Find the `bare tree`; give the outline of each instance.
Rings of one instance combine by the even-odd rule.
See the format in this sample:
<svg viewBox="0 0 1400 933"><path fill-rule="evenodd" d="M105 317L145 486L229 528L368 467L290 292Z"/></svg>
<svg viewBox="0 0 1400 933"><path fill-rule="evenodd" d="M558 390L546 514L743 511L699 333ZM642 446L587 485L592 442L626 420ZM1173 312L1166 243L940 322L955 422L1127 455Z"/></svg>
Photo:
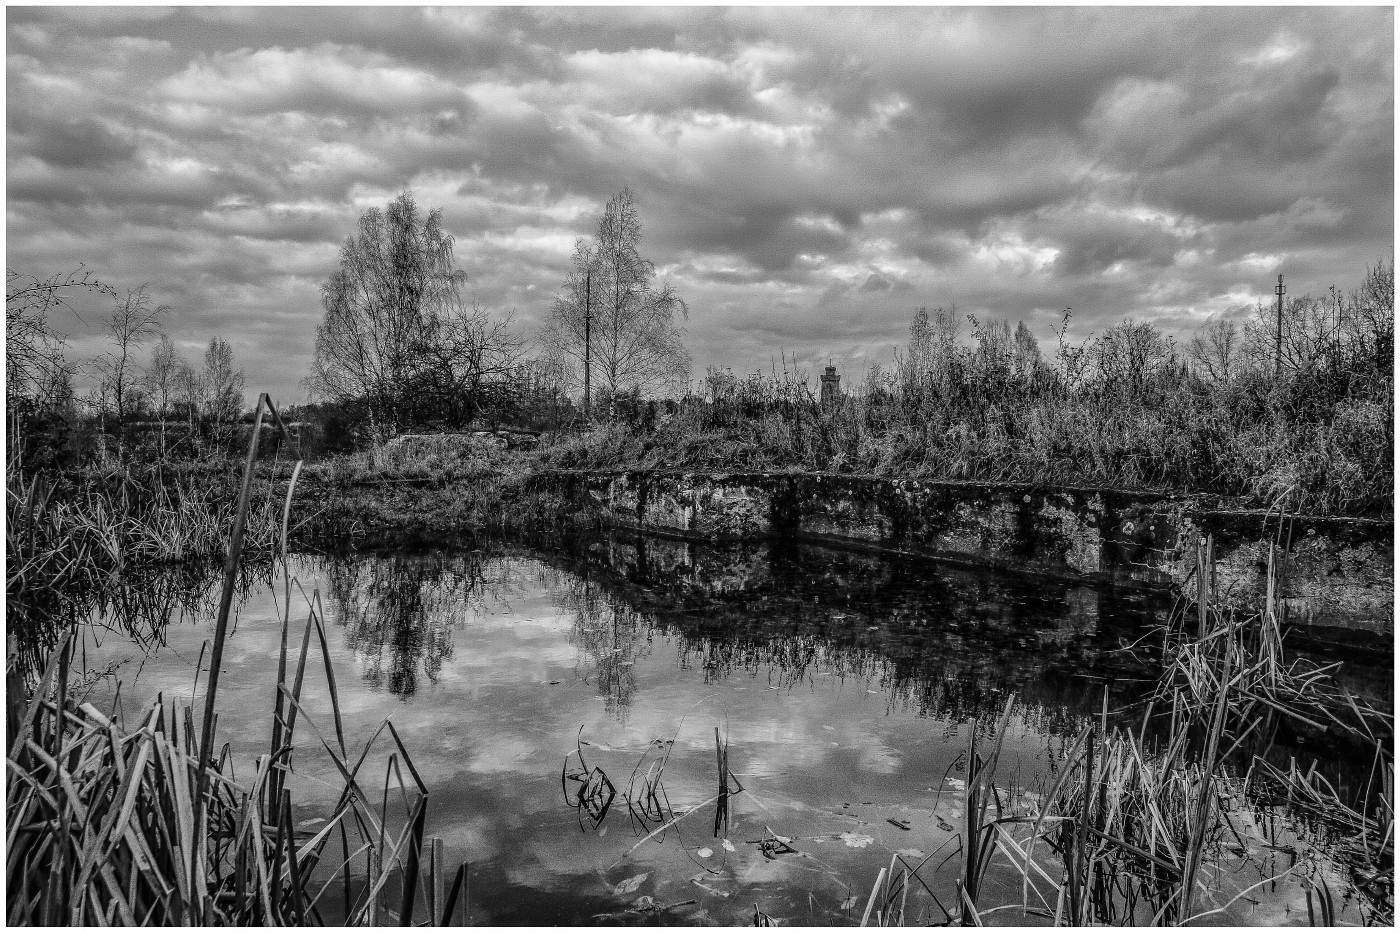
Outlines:
<svg viewBox="0 0 1400 933"><path fill-rule="evenodd" d="M1140 395L1153 378L1175 362L1175 350L1171 339L1161 334L1151 322L1139 322L1128 319L1109 328L1093 342L1091 353L1104 389L1129 395Z"/></svg>
<svg viewBox="0 0 1400 933"><path fill-rule="evenodd" d="M471 313L452 313L434 317L420 349L414 373L408 377L408 385L418 416L444 422L453 427L465 426L487 409L498 408L509 403L518 389L525 341L512 331L510 317L495 321L479 306L474 305Z"/></svg>
<svg viewBox="0 0 1400 933"><path fill-rule="evenodd" d="M93 363L104 389L103 394L112 404L119 433L123 430L141 389L141 376L134 356L141 343L159 334L159 319L170 311L168 306L155 306L143 285L127 292L126 297L117 301L105 324L115 348L98 357Z"/></svg>
<svg viewBox="0 0 1400 933"><path fill-rule="evenodd" d="M1280 316L1274 306L1257 305L1252 316L1245 321L1240 342L1240 357L1257 371L1292 378L1322 378L1341 389L1360 380L1388 393L1393 382L1394 300L1393 263L1382 262L1369 268L1361 288L1345 295L1333 286L1324 298L1302 295L1286 300Z"/></svg>
<svg viewBox="0 0 1400 933"><path fill-rule="evenodd" d="M60 370L68 370L62 354L63 335L52 329L49 317L54 310L67 306L67 296L78 290L114 296L116 292L80 268L71 273L56 275L44 280L7 269L6 342L6 387L8 407L12 410L19 397L28 397L42 404L45 387L67 382L58 378Z"/></svg>
<svg viewBox="0 0 1400 933"><path fill-rule="evenodd" d="M142 384L149 395L157 416L163 419L169 413L171 405L175 399L176 379L182 359L167 335L161 334L158 342L152 353L151 361L146 368L142 377Z"/></svg>
<svg viewBox="0 0 1400 933"><path fill-rule="evenodd" d="M392 431L404 411L406 389L422 368L422 353L432 337L437 316L456 307L465 273L454 267L452 238L443 231L440 209L422 217L411 193L405 191L383 211L373 207L362 215L358 232L342 245L339 267L321 287L325 315L317 331L314 361L307 385L319 397L344 402L363 400L369 405L374 433L379 436L382 425Z"/></svg>
<svg viewBox="0 0 1400 933"><path fill-rule="evenodd" d="M173 399L176 404L182 407L192 431L197 424L203 407L204 389L201 374L185 361L181 359L176 366L174 377Z"/></svg>
<svg viewBox="0 0 1400 933"><path fill-rule="evenodd" d="M1305 295L1285 300L1281 317L1273 306L1256 305L1254 314L1244 325L1243 350L1253 366L1260 371L1295 375L1315 372L1323 366L1339 342L1341 324L1339 308L1327 300Z"/></svg>
<svg viewBox="0 0 1400 933"><path fill-rule="evenodd" d="M687 383L690 363L676 316L686 317L689 309L668 283L654 284L655 266L637 250L641 237L641 221L631 191L626 188L609 200L593 239L576 242L572 269L555 301L553 314L539 337L547 355L571 374L574 386L582 384L586 358L591 365L593 387L605 398L614 398L627 391L646 393L674 389Z"/></svg>
<svg viewBox="0 0 1400 933"><path fill-rule="evenodd" d="M1033 380L1039 377L1044 365L1038 342L1023 321L1018 321L1013 337L1013 348L1016 372L1022 379Z"/></svg>
<svg viewBox="0 0 1400 933"><path fill-rule="evenodd" d="M955 304L946 308L939 306L931 313L923 306L917 308L911 323L907 355L901 357L897 364L901 383L906 386L938 386L946 388L953 371L956 343L961 333L961 321L957 314Z"/></svg>
<svg viewBox="0 0 1400 933"><path fill-rule="evenodd" d="M1394 337L1395 297L1394 274L1394 260L1389 262L1381 261L1368 268L1362 286L1351 298L1354 323L1351 328L1360 333L1360 343L1372 345L1382 359L1388 360Z"/></svg>
<svg viewBox="0 0 1400 933"><path fill-rule="evenodd" d="M1008 322L993 320L984 326L969 315L975 342L974 362L984 372L992 370L1009 371L1014 354L1012 332Z"/></svg>
<svg viewBox="0 0 1400 933"><path fill-rule="evenodd" d="M142 376L142 385L149 396L160 424L160 440L162 454L166 448L166 424L172 404L175 400L180 369L185 364L167 335L161 334L157 345L152 352L151 361Z"/></svg>
<svg viewBox="0 0 1400 933"><path fill-rule="evenodd" d="M1228 382L1235 376L1240 365L1241 335L1235 321L1225 318L1217 318L1208 322L1196 331L1187 347L1188 356L1195 365L1198 373L1209 382L1218 383Z"/></svg>
<svg viewBox="0 0 1400 933"><path fill-rule="evenodd" d="M1350 312L1344 332L1351 354L1385 381L1385 374L1390 373L1393 384L1393 356L1395 319L1394 298L1394 259L1388 262L1382 261L1368 268L1361 288L1352 294L1349 301Z"/></svg>
<svg viewBox="0 0 1400 933"><path fill-rule="evenodd" d="M234 369L234 359L231 347L219 337L213 337L205 353L201 383L203 391L205 413L218 425L236 420L242 411L244 400L244 373Z"/></svg>
<svg viewBox="0 0 1400 933"><path fill-rule="evenodd" d="M926 307L920 306L915 311L910 327L910 336L906 353L900 354L896 348L896 370L899 376L899 381L905 392L915 392L931 379L933 344L932 332Z"/></svg>

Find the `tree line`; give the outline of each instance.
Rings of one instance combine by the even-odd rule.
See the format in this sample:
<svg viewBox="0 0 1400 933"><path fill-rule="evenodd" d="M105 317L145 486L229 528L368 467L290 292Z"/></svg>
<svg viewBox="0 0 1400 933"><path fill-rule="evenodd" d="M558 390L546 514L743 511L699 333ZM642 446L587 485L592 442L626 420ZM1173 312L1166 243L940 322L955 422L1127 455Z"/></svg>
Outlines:
<svg viewBox="0 0 1400 933"><path fill-rule="evenodd" d="M614 409L618 399L684 386L690 365L677 319L686 315L686 306L668 283L656 284L654 265L640 254L641 224L632 192L625 189L609 200L594 236L577 240L571 269L538 340L538 353L530 354L528 339L513 326L512 316L494 317L474 302L468 309L461 294L467 275L455 266L452 237L443 230L441 210L422 213L410 191L400 195L383 210L372 208L362 215L357 232L342 245L338 267L322 287L323 318L317 329L312 371L305 383L314 396L362 413L374 441L417 428L456 430L484 420L526 423L544 416L553 423L592 413L595 403ZM583 413L573 409L574 393L582 393Z"/></svg>
<svg viewBox="0 0 1400 933"><path fill-rule="evenodd" d="M323 317L316 330L313 360L305 384L316 403L302 410L336 426L344 444L375 443L407 431L457 430L486 421L544 428L569 423L648 393L684 387L690 366L678 320L687 308L669 284L655 282L655 267L639 251L642 230L635 198L626 188L609 200L593 236L578 239L570 271L535 350L509 314L495 315L462 297L467 275L456 265L453 239L443 228L441 210L421 211L411 191L365 212L341 248L337 267L321 286ZM213 337L199 366L184 360L161 326L172 310L155 302L145 286L122 293L81 270L42 281L10 270L7 282L7 403L14 440L46 440L50 460L58 450L72 448L78 423L91 423L101 457L110 439L122 450L134 424L157 424L161 454L169 452L168 424L186 425L177 445L238 421L244 404L245 379L224 339ZM111 349L81 365L64 358L65 338L51 327L51 316L77 292L101 294L113 303L103 325ZM93 388L80 396L73 387L79 374L90 375ZM582 411L573 399L589 387Z"/></svg>
<svg viewBox="0 0 1400 933"><path fill-rule="evenodd" d="M788 426L774 429L794 450L771 450L775 464L797 459L821 469L883 454L868 438L891 430L909 442L884 459L937 458L918 451L949 450L939 470L969 477L1015 457L1040 457L1025 475L1066 476L1082 467L1107 482L1150 482L1171 477L1203 487L1226 485L1276 491L1323 485L1322 473L1347 471L1367 502L1377 502L1378 451L1393 435L1393 263L1378 262L1356 290L1289 298L1281 310L1260 304L1246 320L1213 319L1180 344L1149 321L1127 319L1077 343L1068 339L1072 311L1066 310L1048 357L1026 324L981 320L951 307L918 308L892 367L873 366L858 389L863 420L843 436L839 412L812 421L826 439L801 455L793 451L812 440L800 425L817 410L808 375L795 371L767 381L711 367L695 394L681 326L690 309L643 254L641 212L629 188L609 198L591 236L579 238L543 328L527 337L512 318L463 299L468 283L438 209L422 211L410 191L363 213L321 289L322 314L306 386L317 404L302 408L345 448L380 443L393 435L495 425L549 429L600 421L652 430L657 420L653 397L668 397L670 409L709 405L703 416L676 421L703 433L739 419L780 417ZM14 431L73 421L79 411L121 448L133 423L159 426L158 450L168 450L167 425L186 426L172 446L184 450L240 417L244 385L228 344L214 336L200 361L186 362L160 329L171 310L155 303L144 287L122 294L81 272L41 281L9 272L7 295L7 400ZM48 324L50 313L77 292L98 293L112 302L104 324L110 349L85 365L95 388L79 399L60 336Z"/></svg>
<svg viewBox="0 0 1400 933"><path fill-rule="evenodd" d="M220 336L213 336L197 363L186 360L162 328L172 309L155 303L145 284L122 294L84 269L41 280L7 269L6 367L7 417L11 454L38 459L34 466L93 457L104 460L112 450L123 453L138 426L156 425L159 453L166 454L170 443L186 446L190 455L198 455L242 414L245 376L235 365L233 350ZM72 310L68 300L80 292L110 299L110 308L100 323L109 348L90 360L72 360L65 352L66 336L54 328L50 316L61 308ZM80 394L74 383L81 375L89 375L91 388ZM168 438L167 425L173 423L185 426L178 439Z"/></svg>

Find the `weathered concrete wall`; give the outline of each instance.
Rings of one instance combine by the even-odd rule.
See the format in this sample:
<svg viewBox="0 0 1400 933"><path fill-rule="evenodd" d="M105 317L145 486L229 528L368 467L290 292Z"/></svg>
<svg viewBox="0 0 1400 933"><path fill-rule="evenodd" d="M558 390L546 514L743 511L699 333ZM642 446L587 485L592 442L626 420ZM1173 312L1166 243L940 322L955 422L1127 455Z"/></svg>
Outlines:
<svg viewBox="0 0 1400 933"><path fill-rule="evenodd" d="M648 471L555 473L548 477L605 525L711 541L785 537L933 557L958 563L999 567L1062 578L1158 587L1184 584L1194 571L1196 543L1203 534L1214 535L1218 585L1223 598L1236 604L1259 604L1265 590L1271 543L1287 558L1281 594L1295 623L1390 633L1393 629L1393 523L1381 520L1326 518L1212 510L1189 498L1093 489L891 479L828 474L707 474Z"/></svg>

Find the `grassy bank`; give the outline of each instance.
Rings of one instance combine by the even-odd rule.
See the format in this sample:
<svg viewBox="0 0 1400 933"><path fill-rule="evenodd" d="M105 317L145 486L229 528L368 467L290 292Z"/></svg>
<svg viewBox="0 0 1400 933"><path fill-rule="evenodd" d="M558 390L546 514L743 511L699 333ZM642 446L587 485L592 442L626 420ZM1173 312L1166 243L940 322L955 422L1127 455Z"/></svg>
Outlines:
<svg viewBox="0 0 1400 933"><path fill-rule="evenodd" d="M539 465L567 469L671 469L705 471L816 471L935 480L1013 482L1213 495L1257 507L1282 506L1292 511L1346 515L1390 514L1393 510L1393 401L1390 390L1312 402L1307 387L1261 381L1223 388L1209 388L1183 373L1167 375L1144 395L1067 391L1061 384L1026 381L996 393L975 370L948 388L902 383L866 385L834 405L821 405L797 373L752 377L731 395L682 401L674 415L660 421L619 421L576 434L550 436L538 455Z"/></svg>
<svg viewBox="0 0 1400 933"><path fill-rule="evenodd" d="M1013 482L1213 495L1260 507L1282 504L1291 510L1324 514L1375 514L1393 510L1388 452L1392 434L1387 408L1365 405L1341 413L1334 423L1285 432L1272 425L1233 425L1235 410L1173 405L1173 410L1145 412L1046 402L1028 403L1014 412L984 412L963 421L945 416L914 419L890 416L886 400L857 397L835 412L814 403L784 416L766 414L753 417L697 406L655 430L613 425L558 442L544 452L550 465L573 469L677 469L721 472L803 470L921 479Z"/></svg>
<svg viewBox="0 0 1400 933"><path fill-rule="evenodd" d="M294 539L314 546L341 547L450 543L507 536L531 536L544 528L558 528L576 507L561 496L528 483L538 462L535 453L448 435L421 439L423 444L392 443L381 448L331 458L308 466L298 485L298 509L302 514L294 529Z"/></svg>

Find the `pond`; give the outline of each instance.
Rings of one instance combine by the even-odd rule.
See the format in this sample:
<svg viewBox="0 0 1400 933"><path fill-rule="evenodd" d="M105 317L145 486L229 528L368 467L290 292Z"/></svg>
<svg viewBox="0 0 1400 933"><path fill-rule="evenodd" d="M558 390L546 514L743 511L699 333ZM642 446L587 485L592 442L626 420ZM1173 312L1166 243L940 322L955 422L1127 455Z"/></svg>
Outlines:
<svg viewBox="0 0 1400 933"><path fill-rule="evenodd" d="M347 741L354 750L391 718L430 794L427 834L443 838L447 865L471 862L465 919L474 924L754 924L856 924L878 874L896 856L923 869L908 896L908 922L945 922L956 901L957 850L969 738L988 743L1009 696L1016 697L995 781L1010 798L1036 799L1054 779L1067 747L1087 722L1120 717L1150 686L1154 672L1125 649L1166 618L1165 598L797 544L712 547L658 538L594 539L557 552L502 545L483 550L292 557L294 620L318 593ZM279 654L281 576L248 586L227 645L219 701L219 743L228 742L241 775L267 749ZM185 607L148 644L96 627L85 639L83 664L97 672L91 699L100 707L118 700L129 718L154 697L190 697L213 617ZM295 760L297 819L312 829L334 804L333 772L312 733L302 730ZM1222 919L1247 924L1306 923L1301 896L1281 885L1275 897L1239 901ZM318 661L312 661L303 706L320 734L332 736L332 702ZM1021 904L1021 877L1004 864L990 873L981 903ZM1017 924L1046 922L1010 909L988 919Z"/></svg>

